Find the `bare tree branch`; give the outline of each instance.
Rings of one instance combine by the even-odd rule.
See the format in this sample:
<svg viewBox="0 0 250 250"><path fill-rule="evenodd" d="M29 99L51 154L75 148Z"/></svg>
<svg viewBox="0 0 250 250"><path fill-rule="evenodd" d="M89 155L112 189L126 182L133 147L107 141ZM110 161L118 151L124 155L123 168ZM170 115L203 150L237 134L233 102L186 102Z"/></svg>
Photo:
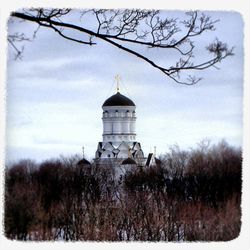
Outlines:
<svg viewBox="0 0 250 250"><path fill-rule="evenodd" d="M205 31L213 31L218 20L212 20L211 17L197 11L191 11L186 13L187 19L179 22L178 18L163 18L162 13L158 10L149 10L127 9L123 10L91 9L82 11L80 18L83 22L78 25L72 24L67 21L62 21L63 17L71 13L71 9L43 9L26 9L21 12L13 12L10 16L37 23L39 25L53 30L65 39L86 45L93 45L97 43L92 41L93 37L102 40L143 60L169 77L177 83L181 84L192 85L197 83L202 78L190 75L183 80L183 72L187 71L202 70L212 67L218 68L215 66L229 56L233 55L233 47L229 48L227 44L222 42L217 39L204 49L213 56L200 62L195 62L194 43L192 38L202 35ZM161 65L143 53L134 49L132 45L145 46L151 49L157 48L163 51L168 51L167 49L175 50L181 57L176 61L174 66L166 67ZM71 34L67 36L67 30L72 30L89 36L89 41L82 40ZM85 21L82 20L90 16L94 17L96 24L96 28L88 28ZM16 41L7 39L19 55L21 53L14 44Z"/></svg>
<svg viewBox="0 0 250 250"><path fill-rule="evenodd" d="M16 42L27 41L31 41L30 39L25 36L25 34L21 33L13 33L15 34L10 34L7 39L13 49L16 51L14 59L16 60L18 59L22 59L22 54L24 50L24 46L23 46L20 48L19 49L16 45L15 46Z"/></svg>

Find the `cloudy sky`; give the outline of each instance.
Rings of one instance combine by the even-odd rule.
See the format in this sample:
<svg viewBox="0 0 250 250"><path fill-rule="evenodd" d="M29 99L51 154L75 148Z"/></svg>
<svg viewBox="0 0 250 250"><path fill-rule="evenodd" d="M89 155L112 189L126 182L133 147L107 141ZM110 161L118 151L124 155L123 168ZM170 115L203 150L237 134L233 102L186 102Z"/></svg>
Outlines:
<svg viewBox="0 0 250 250"><path fill-rule="evenodd" d="M167 152L169 147L174 144L178 144L182 148L195 147L202 139L207 138L215 143L225 138L231 145L241 146L242 142L243 53L243 21L237 12L206 12L215 19L221 19L216 25L216 31L206 33L199 41L200 47L204 47L213 41L216 37L235 47L235 56L229 58L219 65L220 70L213 68L197 73L204 80L193 86L179 85L158 71L139 59L96 39L97 45L91 47L70 42L60 37L54 32L45 28L40 28L33 42L26 42L22 60L13 60L13 49L9 48L6 92L7 90L6 155L7 162L29 157L38 161L61 155L81 154L82 146L85 147L86 158L93 159L98 142L102 140L102 104L110 96L115 93L115 82L114 78L117 73L121 76L121 93L132 99L137 107L137 138L146 154L156 145L158 154ZM38 26L27 22L10 22L8 27L10 33L20 30L27 34L31 34ZM144 52L161 62L170 63L174 60L175 55L169 51L163 52L157 50L153 53L146 48ZM163 14L181 18L183 12L167 12ZM201 51L196 60L200 60L207 55ZM88 26L94 25L90 20L86 20ZM71 22L75 21L73 16Z"/></svg>

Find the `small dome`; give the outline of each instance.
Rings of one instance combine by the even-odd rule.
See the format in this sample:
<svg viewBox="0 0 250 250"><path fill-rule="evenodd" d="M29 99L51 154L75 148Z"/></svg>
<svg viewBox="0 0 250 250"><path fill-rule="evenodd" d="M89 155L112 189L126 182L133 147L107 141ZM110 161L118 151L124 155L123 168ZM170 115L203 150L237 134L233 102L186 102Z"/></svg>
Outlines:
<svg viewBox="0 0 250 250"><path fill-rule="evenodd" d="M125 96L121 94L118 91L116 94L110 97L103 103L102 107L107 106L135 106L134 102Z"/></svg>
<svg viewBox="0 0 250 250"><path fill-rule="evenodd" d="M88 161L84 158L78 162L77 165L91 165L89 161Z"/></svg>
<svg viewBox="0 0 250 250"><path fill-rule="evenodd" d="M128 157L127 159L123 160L122 164L120 165L136 165L137 164L132 158Z"/></svg>

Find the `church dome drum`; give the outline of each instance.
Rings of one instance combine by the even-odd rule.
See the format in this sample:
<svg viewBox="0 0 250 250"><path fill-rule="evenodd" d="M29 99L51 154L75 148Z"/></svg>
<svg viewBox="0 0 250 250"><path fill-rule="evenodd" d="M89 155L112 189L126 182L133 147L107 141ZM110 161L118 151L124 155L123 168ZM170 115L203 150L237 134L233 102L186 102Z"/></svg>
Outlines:
<svg viewBox="0 0 250 250"><path fill-rule="evenodd" d="M136 162L140 158L144 158L143 153L139 143L136 140L136 106L134 102L130 99L124 95L119 92L119 88L117 85L117 92L104 101L102 106L103 112L102 111L103 133L102 135L103 139L98 145L98 148L96 154L97 159L125 159L130 158Z"/></svg>

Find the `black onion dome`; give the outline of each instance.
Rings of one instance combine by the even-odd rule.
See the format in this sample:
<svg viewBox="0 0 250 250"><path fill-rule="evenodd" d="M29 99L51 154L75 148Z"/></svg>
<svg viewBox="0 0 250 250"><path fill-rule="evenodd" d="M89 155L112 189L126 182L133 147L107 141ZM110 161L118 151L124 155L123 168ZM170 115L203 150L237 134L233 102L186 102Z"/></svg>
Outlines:
<svg viewBox="0 0 250 250"><path fill-rule="evenodd" d="M123 160L122 164L120 165L134 165L135 164L136 166L136 163L132 158L128 157L127 159Z"/></svg>
<svg viewBox="0 0 250 250"><path fill-rule="evenodd" d="M116 94L110 97L103 103L102 107L107 106L135 106L134 102L125 96L121 94L118 91Z"/></svg>

